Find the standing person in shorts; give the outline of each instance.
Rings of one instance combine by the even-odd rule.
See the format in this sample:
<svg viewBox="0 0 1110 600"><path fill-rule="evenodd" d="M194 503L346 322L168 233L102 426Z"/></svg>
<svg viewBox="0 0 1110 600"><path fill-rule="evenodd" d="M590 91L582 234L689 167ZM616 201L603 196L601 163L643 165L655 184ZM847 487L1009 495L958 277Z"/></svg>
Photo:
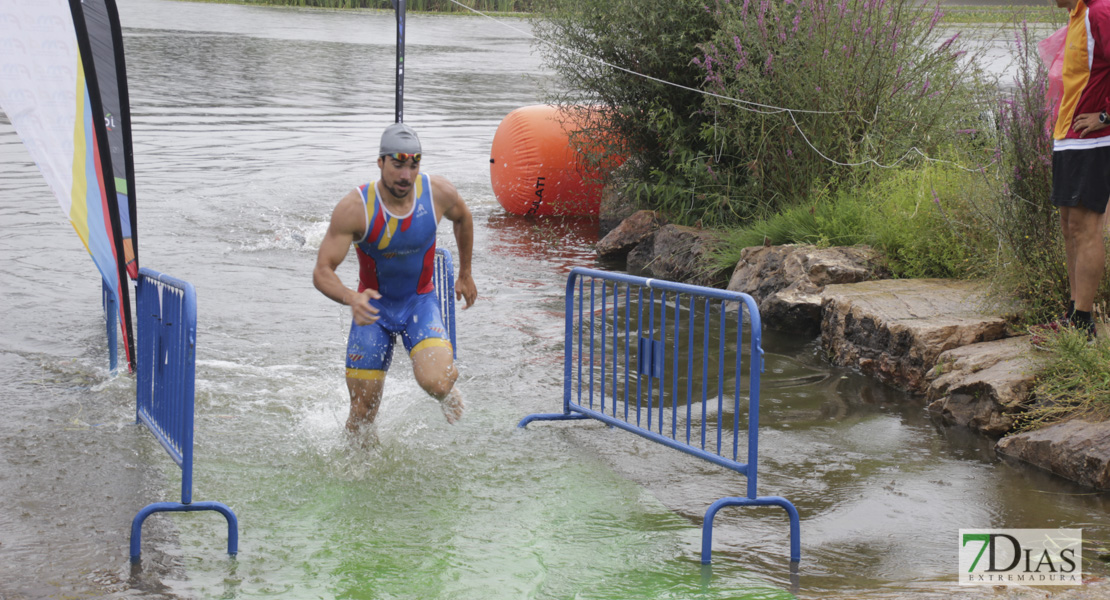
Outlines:
<svg viewBox="0 0 1110 600"><path fill-rule="evenodd" d="M1104 272L1106 261L1104 239L1107 203L1110 198L1110 107L1110 0L1056 0L1058 7L1069 10L1063 65L1063 92L1054 131L1052 202L1058 207L1065 245L1071 300L1066 319L1069 324L1086 332L1091 340L1096 336L1092 313L1094 300Z"/></svg>
<svg viewBox="0 0 1110 600"><path fill-rule="evenodd" d="M351 402L347 428L351 433L373 436L371 427L377 413L398 333L411 358L416 379L423 390L440 402L446 420L452 424L461 417L463 406L461 395L454 385L458 375L434 290L433 277L437 224L443 216L452 221L459 254L456 294L470 308L478 295L471 273L473 226L471 213L453 185L444 177L420 173L421 144L414 130L400 122L384 129L377 160L381 178L352 190L337 204L319 251L313 274L314 286L330 299L351 307L352 319L347 348L346 380ZM358 290L347 288L335 272L354 243L360 267Z"/></svg>

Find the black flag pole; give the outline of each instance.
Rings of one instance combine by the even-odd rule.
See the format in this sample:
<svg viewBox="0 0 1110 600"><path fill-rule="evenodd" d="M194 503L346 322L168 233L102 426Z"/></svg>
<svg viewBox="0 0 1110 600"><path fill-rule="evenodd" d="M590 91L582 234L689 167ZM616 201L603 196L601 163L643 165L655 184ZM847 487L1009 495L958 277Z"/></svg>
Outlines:
<svg viewBox="0 0 1110 600"><path fill-rule="evenodd" d="M396 76L395 119L398 124L403 122L404 65L405 33L405 0L391 0L395 9L397 25L396 60L397 67Z"/></svg>

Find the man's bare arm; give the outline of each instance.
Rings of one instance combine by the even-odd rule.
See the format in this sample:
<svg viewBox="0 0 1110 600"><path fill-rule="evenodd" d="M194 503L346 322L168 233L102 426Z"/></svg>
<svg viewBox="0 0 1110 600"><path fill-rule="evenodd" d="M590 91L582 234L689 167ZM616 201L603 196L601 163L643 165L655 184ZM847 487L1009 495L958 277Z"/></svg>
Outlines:
<svg viewBox="0 0 1110 600"><path fill-rule="evenodd" d="M473 218L467 206L453 185L444 178L437 177L433 180L436 185L436 198L443 208L443 216L453 222L453 231L459 253L459 266L456 278L456 298L465 300L464 310L472 305L476 299L477 295L476 287L473 280L471 269L473 246Z"/></svg>
<svg viewBox="0 0 1110 600"><path fill-rule="evenodd" d="M337 275L336 270L346 257L352 244L363 232L365 218L364 213L365 209L358 193L352 191L343 198L334 210L328 229L320 246L313 274L313 281L316 288L329 298L338 303L351 306L353 317L357 324L364 325L376 321L377 310L368 304L368 298L381 298L376 290L368 289L360 293L345 286Z"/></svg>

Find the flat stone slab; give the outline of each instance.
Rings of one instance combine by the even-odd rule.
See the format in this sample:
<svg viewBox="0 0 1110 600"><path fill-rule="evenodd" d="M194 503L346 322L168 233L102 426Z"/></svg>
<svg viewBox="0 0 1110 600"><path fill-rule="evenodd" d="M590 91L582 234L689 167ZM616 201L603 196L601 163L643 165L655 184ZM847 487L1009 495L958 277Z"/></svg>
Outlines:
<svg viewBox="0 0 1110 600"><path fill-rule="evenodd" d="M821 293L826 285L852 283L886 277L887 273L879 265L879 255L866 246L822 248L808 245L784 245L780 246L760 246L744 248L726 289L750 294L759 306L764 327L815 335L819 331L821 323L822 297Z"/></svg>
<svg viewBox="0 0 1110 600"><path fill-rule="evenodd" d="M1005 316L986 309L985 285L978 282L931 279L883 280L826 286L823 293L821 341L834 363L859 368L862 372L912 392L924 393L927 385L926 375L943 352L966 345L1004 338L1007 334L1007 320Z"/></svg>
<svg viewBox="0 0 1110 600"><path fill-rule="evenodd" d="M937 363L927 374L928 386L926 393L930 411L948 423L967 427L995 437L1002 436L1013 428L1016 416L1022 412L1041 365L1038 355L1031 351L1030 335L967 345L943 352L938 358Z"/></svg>
<svg viewBox="0 0 1110 600"><path fill-rule="evenodd" d="M1110 422L1096 423L1074 420L1053 425L1034 431L1012 435L1001 439L996 446L996 451L1000 454L1026 462L1065 478L1099 490L1110 490Z"/></svg>

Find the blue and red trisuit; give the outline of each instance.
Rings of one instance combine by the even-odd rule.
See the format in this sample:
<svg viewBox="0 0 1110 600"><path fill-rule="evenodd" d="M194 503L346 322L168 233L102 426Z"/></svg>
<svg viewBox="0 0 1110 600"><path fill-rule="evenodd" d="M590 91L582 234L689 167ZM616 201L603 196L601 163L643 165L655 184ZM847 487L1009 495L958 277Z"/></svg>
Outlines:
<svg viewBox="0 0 1110 600"><path fill-rule="evenodd" d="M366 220L365 235L355 244L360 268L358 292L373 288L381 294L380 300L371 299L370 303L379 310L377 322L359 327L352 321L348 342L346 368L347 378L370 379L383 379L391 363L396 337L399 333L409 356L421 349L437 346L451 348L434 289L433 275L435 262L437 221L434 207L430 177L420 173L414 182L414 203L407 215L395 215L389 212L380 199L375 181L358 187L365 207Z"/></svg>

